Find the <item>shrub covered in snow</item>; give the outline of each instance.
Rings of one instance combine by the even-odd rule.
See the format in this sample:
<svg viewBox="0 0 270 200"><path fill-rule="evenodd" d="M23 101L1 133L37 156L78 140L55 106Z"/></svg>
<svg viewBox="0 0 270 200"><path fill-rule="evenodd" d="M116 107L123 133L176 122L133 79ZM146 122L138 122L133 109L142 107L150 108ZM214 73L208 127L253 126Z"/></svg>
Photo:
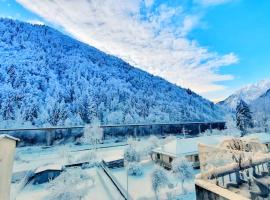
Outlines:
<svg viewBox="0 0 270 200"><path fill-rule="evenodd" d="M49 183L48 189L50 190L50 193L46 199L49 200L82 200L86 194L87 192L87 188L84 181L82 180L90 179L90 175L89 177L88 175L83 173L83 169L79 171L72 171L74 172L66 171L64 172L58 177Z"/></svg>
<svg viewBox="0 0 270 200"><path fill-rule="evenodd" d="M133 163L129 163L127 170L128 170L128 174L134 176L141 176L143 173L141 164L137 162L131 162Z"/></svg>

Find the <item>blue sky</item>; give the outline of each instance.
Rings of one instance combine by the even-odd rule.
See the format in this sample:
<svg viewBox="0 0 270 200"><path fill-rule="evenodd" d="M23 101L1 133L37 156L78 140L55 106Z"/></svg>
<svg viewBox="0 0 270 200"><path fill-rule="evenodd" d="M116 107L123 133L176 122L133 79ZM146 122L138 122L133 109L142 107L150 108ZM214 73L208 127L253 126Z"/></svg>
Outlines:
<svg viewBox="0 0 270 200"><path fill-rule="evenodd" d="M103 0L100 6L100 1L90 3L85 0L71 1L60 0L52 2L35 0L18 0L18 2L6 0L0 0L0 12L2 17L9 17L33 23L44 23L54 27L104 51L120 57L134 65L184 87L188 87L214 101L223 99L237 89L246 84L253 83L262 79L269 78L270 74L269 62L270 58L270 11L270 1L266 0L255 1L249 0L185 0L181 1L169 0L135 0L117 1Z"/></svg>

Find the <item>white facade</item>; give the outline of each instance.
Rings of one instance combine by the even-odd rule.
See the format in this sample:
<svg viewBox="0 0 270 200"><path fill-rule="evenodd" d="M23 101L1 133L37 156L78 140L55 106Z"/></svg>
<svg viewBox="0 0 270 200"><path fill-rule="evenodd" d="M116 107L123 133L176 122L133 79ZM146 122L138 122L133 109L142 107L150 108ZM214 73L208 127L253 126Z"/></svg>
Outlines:
<svg viewBox="0 0 270 200"><path fill-rule="evenodd" d="M0 199L3 200L10 200L10 188L12 172L13 167L14 155L16 146L16 142L19 140L15 138L7 135L0 135Z"/></svg>
<svg viewBox="0 0 270 200"><path fill-rule="evenodd" d="M185 157L188 161L192 163L194 168L198 168L200 165L199 160L198 145L201 143L211 145L216 145L223 141L227 139L231 139L233 137L227 136L216 135L214 136L204 136L191 138L181 139L177 139L164 145L153 150L152 154L153 152L152 158L161 165L169 169L171 168L171 164L174 159L181 156Z"/></svg>

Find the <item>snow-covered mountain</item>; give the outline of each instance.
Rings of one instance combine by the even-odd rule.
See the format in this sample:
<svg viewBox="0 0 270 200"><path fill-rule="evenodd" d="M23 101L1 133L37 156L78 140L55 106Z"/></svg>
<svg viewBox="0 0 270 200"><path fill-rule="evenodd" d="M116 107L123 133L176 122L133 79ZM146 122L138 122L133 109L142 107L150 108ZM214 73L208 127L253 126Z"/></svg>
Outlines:
<svg viewBox="0 0 270 200"><path fill-rule="evenodd" d="M223 101L218 103L220 105L222 105L229 108L233 110L235 110L237 103L240 99L244 100L248 104L255 100L265 93L266 91L270 89L270 79L266 79L258 82L257 83L248 85L235 92L235 93L230 96Z"/></svg>
<svg viewBox="0 0 270 200"><path fill-rule="evenodd" d="M220 120L223 113L218 106L187 89L184 89L132 66L118 58L104 53L95 48L71 38L47 26L34 25L9 19L0 19L0 117L1 127L6 124L13 125L17 123L26 123L38 126L46 124L55 125L89 123L94 117L98 117L103 123L125 123L148 122L203 121Z"/></svg>
<svg viewBox="0 0 270 200"><path fill-rule="evenodd" d="M269 89L262 95L250 103L250 108L251 106L252 111L255 115L256 120L260 121L262 122L266 120L265 118L267 117L269 121L270 115L270 89Z"/></svg>

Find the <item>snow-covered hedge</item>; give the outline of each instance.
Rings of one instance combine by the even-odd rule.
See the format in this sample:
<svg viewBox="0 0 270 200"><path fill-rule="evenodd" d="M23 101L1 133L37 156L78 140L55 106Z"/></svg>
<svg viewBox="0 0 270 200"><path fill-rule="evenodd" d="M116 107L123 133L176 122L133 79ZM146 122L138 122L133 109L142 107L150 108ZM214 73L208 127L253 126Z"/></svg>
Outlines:
<svg viewBox="0 0 270 200"><path fill-rule="evenodd" d="M141 176L143 173L141 164L137 162L132 162L134 163L129 163L128 168L128 174L134 176Z"/></svg>

